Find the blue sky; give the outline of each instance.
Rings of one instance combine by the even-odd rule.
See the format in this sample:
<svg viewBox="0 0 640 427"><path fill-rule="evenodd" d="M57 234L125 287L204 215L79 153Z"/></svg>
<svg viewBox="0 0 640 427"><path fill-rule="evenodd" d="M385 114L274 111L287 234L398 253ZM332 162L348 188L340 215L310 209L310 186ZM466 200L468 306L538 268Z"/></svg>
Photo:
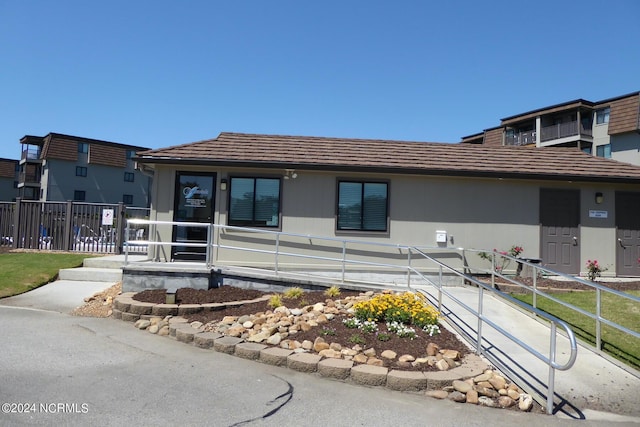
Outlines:
<svg viewBox="0 0 640 427"><path fill-rule="evenodd" d="M500 123L499 118L578 98L596 101L640 90L640 4L637 0L520 2L506 1L335 1L311 2L289 1L179 1L152 0L68 1L0 0L0 157L19 159L21 136L55 132L155 148L213 138L223 131L257 133L452 142Z"/></svg>

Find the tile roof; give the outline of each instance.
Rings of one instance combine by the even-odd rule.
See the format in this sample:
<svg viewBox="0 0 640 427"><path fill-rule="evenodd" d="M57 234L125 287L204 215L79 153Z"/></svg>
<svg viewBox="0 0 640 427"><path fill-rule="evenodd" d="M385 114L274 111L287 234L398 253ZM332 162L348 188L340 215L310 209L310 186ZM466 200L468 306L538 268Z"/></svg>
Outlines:
<svg viewBox="0 0 640 427"><path fill-rule="evenodd" d="M640 183L640 167L612 160L595 157L584 153L574 148L562 148L550 147L533 150L526 147L514 147L380 140L228 133L221 133L218 138L159 149L139 152L137 160L142 163L185 163L218 166L231 166L328 170L370 171L375 172L455 176L476 176L610 182L617 181Z"/></svg>

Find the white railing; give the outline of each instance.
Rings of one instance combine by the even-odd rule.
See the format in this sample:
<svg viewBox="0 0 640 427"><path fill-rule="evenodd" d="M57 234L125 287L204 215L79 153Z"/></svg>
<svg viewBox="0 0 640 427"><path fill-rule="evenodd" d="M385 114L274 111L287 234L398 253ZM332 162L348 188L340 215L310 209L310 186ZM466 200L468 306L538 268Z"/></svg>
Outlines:
<svg viewBox="0 0 640 427"><path fill-rule="evenodd" d="M282 256L328 262L331 267L339 266L341 283L347 283L347 266L352 266L396 270L406 276L406 287L425 293L438 308L442 312L442 298L444 294L477 319L477 328L475 337L465 331L450 318L447 319L449 324L474 343L477 351L499 366L504 364L499 362L483 344L483 325L488 325L515 344L527 351L548 366L548 381L546 397L546 406L548 413L552 413L553 406L555 370L569 370L573 365L577 356L577 347L574 333L565 322L534 307L519 301L466 273L467 267L463 261L460 268L450 267L426 251L433 251L442 254L454 254L456 259L462 260L464 256L464 248L432 248L398 245L283 232L203 223L157 221L130 219L127 223L125 237L131 236L129 230L131 226L149 226L151 239L145 240L126 241L124 246L125 254L125 267L128 263L128 249L131 244L154 246L173 246L204 248L205 261L207 268L211 268L216 258L215 251L225 249L273 255L273 273L281 276L280 263ZM496 295L549 322L549 354L544 354L508 331L500 325L498 320L489 318L483 310L483 300L485 291ZM236 232L265 235L272 238L273 249L260 249L243 246L224 245L214 239L216 229L225 233ZM207 227L207 242L168 242L160 240L156 231L157 226L182 227ZM443 285L444 274L457 277L478 287L479 293L478 308L474 309L460 300ZM369 253L382 252L382 259L389 254L388 249L400 252L406 259L406 263L397 263L377 261L375 255L365 259L351 258L347 249L351 244L369 248ZM308 240L310 248L314 250L312 254L283 250L282 237L302 238ZM558 333L568 338L570 349L568 359L563 363L557 363L556 358L556 346ZM332 242L337 245L333 247L333 252L340 248L339 256L323 254L322 249L315 249L320 241ZM305 272L304 277L317 277L310 272ZM428 289L435 289L437 296L433 296ZM421 267L416 267L415 263L420 263ZM532 264L532 268L541 268ZM319 277L326 280L326 276Z"/></svg>
<svg viewBox="0 0 640 427"><path fill-rule="evenodd" d="M602 326L606 325L640 340L640 333L603 317L602 308L602 295L607 294L640 304L640 297L627 293L618 291L594 282L570 275L545 268L522 259L495 251L491 255L491 269L482 271L491 274L491 285L495 288L495 278L498 277L510 284L532 292L532 307L537 308L537 297L541 296L589 318L595 321L595 350L602 352ZM555 297L551 294L538 289L537 279L542 275L550 275L581 284L596 292L596 299L595 314ZM526 285L505 274L497 266L502 264L502 260L514 261L517 265L529 267L532 273L532 286ZM465 252L478 254L485 251L466 249Z"/></svg>

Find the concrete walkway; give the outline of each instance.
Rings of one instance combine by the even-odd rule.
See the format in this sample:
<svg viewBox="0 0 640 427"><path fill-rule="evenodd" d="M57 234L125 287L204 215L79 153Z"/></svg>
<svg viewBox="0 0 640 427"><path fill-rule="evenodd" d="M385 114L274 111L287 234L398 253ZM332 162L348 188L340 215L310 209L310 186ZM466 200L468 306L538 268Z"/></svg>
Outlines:
<svg viewBox="0 0 640 427"><path fill-rule="evenodd" d="M560 416L581 419L615 419L640 422L640 407L637 394L640 389L640 378L579 344L578 353L573 367L565 371L555 371L555 413ZM493 328L484 322L482 328L483 348L506 367L506 375L519 384L546 396L549 376L549 370L547 365ZM485 292L482 301L483 313L503 328L531 347L548 357L550 345L550 328L535 318L517 309L500 298ZM453 298L443 296L443 315L459 324L464 331L472 336L477 336L478 325L477 318L461 307L461 303L477 311L479 304L479 289L475 287L447 287ZM569 360L570 349L569 340L559 335L557 343L556 360L560 365Z"/></svg>
<svg viewBox="0 0 640 427"><path fill-rule="evenodd" d="M106 282L59 280L25 293L8 298L0 299L0 305L30 308L65 313L69 313L74 309L84 304L84 298L89 297L116 284L112 282Z"/></svg>

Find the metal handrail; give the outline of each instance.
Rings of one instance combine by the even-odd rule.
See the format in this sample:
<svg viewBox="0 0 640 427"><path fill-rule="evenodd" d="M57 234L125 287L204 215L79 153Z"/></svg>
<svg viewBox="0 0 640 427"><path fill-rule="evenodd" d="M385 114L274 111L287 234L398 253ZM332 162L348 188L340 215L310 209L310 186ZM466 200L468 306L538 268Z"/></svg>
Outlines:
<svg viewBox="0 0 640 427"><path fill-rule="evenodd" d="M540 265L532 263L520 258L494 251L493 252L492 270L484 270L492 275L492 285L495 285L495 277L499 277L511 284L532 292L533 298L531 306L537 309L537 296L541 296L590 318L595 321L596 327L596 338L595 349L600 352L602 349L602 344L601 329L603 324L640 339L640 333L631 329L602 317L602 308L601 301L603 292L634 302L640 303L640 297L634 295L609 288L598 283L586 280L582 278L553 270ZM537 278L541 273L552 276L561 277L570 281L579 283L593 289L596 293L596 312L592 313L574 305L555 297L551 294L544 292L537 287ZM533 269L533 286L529 286L512 279L501 272L495 269L496 262L495 257L500 257L508 259L522 265L527 265ZM466 249L467 252L487 252L475 249Z"/></svg>
<svg viewBox="0 0 640 427"><path fill-rule="evenodd" d="M411 288L411 276L415 275L438 291L438 310L442 310L441 302L443 293L477 318L478 324L475 350L492 360L491 354L482 347L482 325L486 324L549 366L547 397L547 411L551 413L553 405L555 370L569 370L577 358L577 345L573 331L565 322L547 313L520 301L478 280L447 265L424 252L425 247L419 247L331 237L323 237L304 234L203 223L146 220L140 219L129 219L126 226L128 231L124 234L128 238L130 224L208 227L206 262L209 267L212 262L210 249L228 249L271 254L275 256L274 271L278 275L279 257L283 256L328 261L341 265L342 283L345 282L345 265L363 265L399 269L407 273L407 287ZM518 338L487 317L482 310L482 302L485 291L495 294L550 322L550 344L549 355L543 354ZM284 251L280 249L280 236L286 236L340 242L342 246L341 257L303 254ZM403 265L351 259L346 257L346 246L349 242L361 245L403 249L407 251L407 264ZM224 245L213 241L214 229L275 235L275 250L270 250ZM479 302L477 311L465 304L442 287L443 270L477 286L479 290ZM435 264L439 273L439 280L435 282L411 265L413 253L428 261ZM562 364L556 362L557 329L559 326L569 341L570 353L568 360ZM154 245L187 246L185 243L167 242L148 240L136 243ZM459 253L463 248L428 248ZM125 266L128 262L128 244L125 244ZM420 291L430 295L422 289L416 289ZM206 245L191 243L190 245ZM473 340L472 336L464 335ZM309 272L306 276L312 276Z"/></svg>
<svg viewBox="0 0 640 427"><path fill-rule="evenodd" d="M546 410L551 415L553 408L553 402L555 378L555 370L569 370L573 365L577 357L577 343L574 333L567 323L556 317L518 300L505 293L478 280L471 276L458 271L420 251L416 249L417 253L437 264L440 268L452 273L477 286L479 290L478 311L473 309L450 293L443 289L441 283L436 286L438 291L438 310L441 311L442 294L447 296L461 307L476 317L478 321L476 345L476 351L497 364L499 363L489 352L484 350L482 346L482 327L485 323L516 344L549 366ZM549 356L544 355L507 331L499 325L486 317L483 313L483 305L484 291L488 291L499 296L520 307L550 322L550 340ZM566 337L569 341L570 353L568 360L563 364L557 364L556 359L557 331L558 325L562 328ZM463 333L467 337L474 339L469 334Z"/></svg>

